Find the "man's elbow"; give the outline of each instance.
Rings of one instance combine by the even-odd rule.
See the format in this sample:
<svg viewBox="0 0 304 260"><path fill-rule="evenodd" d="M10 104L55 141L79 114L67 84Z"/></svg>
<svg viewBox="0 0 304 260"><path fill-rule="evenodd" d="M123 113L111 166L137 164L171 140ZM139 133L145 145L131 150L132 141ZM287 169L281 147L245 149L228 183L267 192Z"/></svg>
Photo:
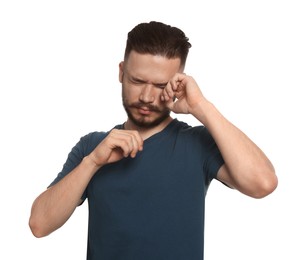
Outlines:
<svg viewBox="0 0 304 260"><path fill-rule="evenodd" d="M29 226L32 233L36 238L41 238L47 236L48 234L39 222L32 217L30 217L29 222Z"/></svg>
<svg viewBox="0 0 304 260"><path fill-rule="evenodd" d="M263 198L269 195L277 188L278 184L278 179L274 171L272 171L265 176L269 176L267 177L263 177L259 182L258 187L252 195L252 197L256 198L258 199Z"/></svg>

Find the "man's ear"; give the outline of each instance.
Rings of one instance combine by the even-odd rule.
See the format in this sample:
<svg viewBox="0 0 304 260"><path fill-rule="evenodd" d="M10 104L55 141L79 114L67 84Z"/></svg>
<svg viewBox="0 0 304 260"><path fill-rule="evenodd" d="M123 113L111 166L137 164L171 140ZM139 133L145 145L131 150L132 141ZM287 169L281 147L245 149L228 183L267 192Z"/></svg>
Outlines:
<svg viewBox="0 0 304 260"><path fill-rule="evenodd" d="M121 84L123 80L123 73L124 75L123 71L123 67L124 63L123 61L119 63L119 80Z"/></svg>

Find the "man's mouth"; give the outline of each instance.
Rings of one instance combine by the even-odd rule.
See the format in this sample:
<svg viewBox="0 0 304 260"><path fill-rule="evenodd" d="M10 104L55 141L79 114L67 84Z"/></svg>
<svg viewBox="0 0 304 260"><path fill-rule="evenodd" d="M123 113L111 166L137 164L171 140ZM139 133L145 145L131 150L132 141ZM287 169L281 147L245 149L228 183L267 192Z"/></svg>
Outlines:
<svg viewBox="0 0 304 260"><path fill-rule="evenodd" d="M131 106L135 108L139 111L140 114L147 115L151 114L153 112L160 112L160 110L156 107L152 105L142 104L135 104Z"/></svg>
<svg viewBox="0 0 304 260"><path fill-rule="evenodd" d="M140 114L144 115L148 115L152 113L154 111L152 110L147 107L138 107L138 110Z"/></svg>

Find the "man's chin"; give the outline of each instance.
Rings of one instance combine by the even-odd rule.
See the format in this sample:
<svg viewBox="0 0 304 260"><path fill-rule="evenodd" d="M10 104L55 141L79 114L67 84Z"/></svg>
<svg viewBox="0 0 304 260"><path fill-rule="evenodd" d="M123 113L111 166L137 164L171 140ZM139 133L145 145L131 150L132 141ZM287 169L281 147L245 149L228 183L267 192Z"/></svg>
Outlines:
<svg viewBox="0 0 304 260"><path fill-rule="evenodd" d="M160 124L163 120L162 121L158 120L145 120L147 119L138 120L129 117L129 118L132 122L132 123L138 127L143 128L151 128L156 126Z"/></svg>
<svg viewBox="0 0 304 260"><path fill-rule="evenodd" d="M154 119L150 119L147 117L142 118L138 119L132 116L129 116L130 121L135 125L138 127L143 128L152 128L159 125L167 119L168 119L169 115L170 114L163 114L163 115L159 117Z"/></svg>
<svg viewBox="0 0 304 260"><path fill-rule="evenodd" d="M140 115L136 113L132 113L132 110L127 107L124 105L125 110L127 114L129 120L136 126L142 128L152 128L159 125L164 121L170 116L170 110L167 110L160 112L154 110L151 115Z"/></svg>

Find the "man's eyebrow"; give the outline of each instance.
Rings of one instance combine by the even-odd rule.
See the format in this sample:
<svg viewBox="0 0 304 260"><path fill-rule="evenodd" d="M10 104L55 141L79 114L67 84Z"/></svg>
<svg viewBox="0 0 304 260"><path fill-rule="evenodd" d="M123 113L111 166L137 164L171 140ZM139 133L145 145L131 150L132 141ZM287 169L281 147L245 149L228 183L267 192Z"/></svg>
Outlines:
<svg viewBox="0 0 304 260"><path fill-rule="evenodd" d="M166 82L162 83L154 83L152 84L158 87L165 87L168 83L169 82Z"/></svg>
<svg viewBox="0 0 304 260"><path fill-rule="evenodd" d="M148 82L144 80L130 75L130 79L133 81L144 83Z"/></svg>
<svg viewBox="0 0 304 260"><path fill-rule="evenodd" d="M138 78L134 76L131 76L130 74L130 78L133 82L134 81L141 83L147 83L148 81ZM152 82L150 83L156 86L163 86L168 84L168 82Z"/></svg>

